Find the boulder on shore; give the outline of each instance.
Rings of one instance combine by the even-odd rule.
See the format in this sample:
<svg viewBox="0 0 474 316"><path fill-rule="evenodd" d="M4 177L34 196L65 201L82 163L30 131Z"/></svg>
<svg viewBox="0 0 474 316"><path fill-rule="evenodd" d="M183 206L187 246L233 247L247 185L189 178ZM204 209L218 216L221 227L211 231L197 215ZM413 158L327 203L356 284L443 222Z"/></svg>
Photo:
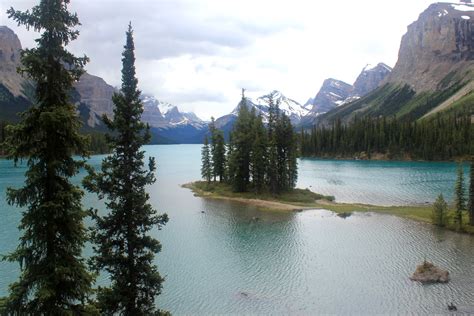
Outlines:
<svg viewBox="0 0 474 316"><path fill-rule="evenodd" d="M440 268L429 262L425 261L420 265L418 265L415 272L410 278L413 281L418 281L424 283L445 283L449 281L449 272Z"/></svg>

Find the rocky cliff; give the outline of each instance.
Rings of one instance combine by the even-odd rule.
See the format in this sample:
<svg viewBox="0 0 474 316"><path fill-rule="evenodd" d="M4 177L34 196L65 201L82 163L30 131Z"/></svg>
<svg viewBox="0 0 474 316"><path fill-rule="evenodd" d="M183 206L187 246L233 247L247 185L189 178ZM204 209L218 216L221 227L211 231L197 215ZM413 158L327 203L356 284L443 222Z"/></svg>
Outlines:
<svg viewBox="0 0 474 316"><path fill-rule="evenodd" d="M342 81L330 78L325 80L322 86L314 98L310 98L305 105L306 107L310 107L310 110L306 117L302 120L303 125L311 124L315 118L334 109L339 106L352 102L366 95L380 86L380 85L390 73L392 69L384 63L380 63L375 66L367 65L363 68L353 85L351 85Z"/></svg>
<svg viewBox="0 0 474 316"><path fill-rule="evenodd" d="M315 116L319 114L327 112L334 108L335 106L340 105L349 97L353 87L349 84L342 81L331 78L324 81L320 89L314 98L310 99L313 103L309 104L304 105L306 106L312 105L310 111L311 115Z"/></svg>
<svg viewBox="0 0 474 316"><path fill-rule="evenodd" d="M474 106L472 102L474 94L474 5L470 4L448 3L436 3L431 5L419 16L418 20L409 25L406 33L402 38L397 62L392 71L380 84L378 88L359 99L340 106L317 118L316 123L326 125L337 119L348 122L354 117L371 116L371 117L386 116L390 117L394 116L410 121L428 117L438 112L449 113L453 111L474 112Z"/></svg>
<svg viewBox="0 0 474 316"><path fill-rule="evenodd" d="M365 66L353 84L353 88L351 92L351 97L361 97L366 95L380 86L381 82L392 72L392 68L383 63L380 63L374 66L370 65Z"/></svg>
<svg viewBox="0 0 474 316"><path fill-rule="evenodd" d="M17 69L20 65L20 56L21 44L19 39L15 33L12 30L5 26L0 26L0 83L4 85L13 95L18 96L23 95L22 86L25 80L17 73Z"/></svg>
<svg viewBox="0 0 474 316"><path fill-rule="evenodd" d="M115 90L112 86L108 84L100 77L85 73L80 79L74 86L76 90L80 96L80 101L90 108L93 112L100 116L105 115L112 117L113 113L114 106L112 100L112 96Z"/></svg>
<svg viewBox="0 0 474 316"><path fill-rule="evenodd" d="M408 26L407 33L402 37L398 60L386 83L407 84L417 92L442 90L453 81L447 83L445 79L451 73L452 79L467 80L472 78L472 74L474 55L474 6L466 4L434 3L421 13L417 21Z"/></svg>

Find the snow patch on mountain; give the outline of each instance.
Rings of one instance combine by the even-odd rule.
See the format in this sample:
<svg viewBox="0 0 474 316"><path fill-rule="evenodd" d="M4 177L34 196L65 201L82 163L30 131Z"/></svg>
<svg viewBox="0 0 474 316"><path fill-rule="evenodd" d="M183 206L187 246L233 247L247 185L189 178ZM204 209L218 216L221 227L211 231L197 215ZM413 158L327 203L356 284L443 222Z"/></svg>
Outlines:
<svg viewBox="0 0 474 316"><path fill-rule="evenodd" d="M189 125L199 129L204 127L206 125L204 121L199 118L195 113L189 112L183 112L179 111L178 107L169 103L160 101L150 95L142 95L142 102L144 107L144 111L141 119L152 127L165 128L169 128L175 126Z"/></svg>
<svg viewBox="0 0 474 316"><path fill-rule="evenodd" d="M454 9L458 11L469 12L473 12L474 10L474 5L470 4L453 4L455 3L451 4L451 5Z"/></svg>

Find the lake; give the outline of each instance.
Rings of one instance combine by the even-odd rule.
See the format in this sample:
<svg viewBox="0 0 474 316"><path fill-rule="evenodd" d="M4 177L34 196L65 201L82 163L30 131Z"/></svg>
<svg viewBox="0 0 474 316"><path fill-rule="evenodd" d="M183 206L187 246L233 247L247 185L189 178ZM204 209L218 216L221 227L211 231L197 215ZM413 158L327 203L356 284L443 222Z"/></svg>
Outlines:
<svg viewBox="0 0 474 316"><path fill-rule="evenodd" d="M332 313L342 314L417 313L427 314L444 313L449 302L454 302L461 311L474 313L474 237L441 230L429 225L388 215L357 213L344 220L325 210L312 210L299 213L258 212L246 205L198 198L180 185L200 178L200 145L162 145L146 147L147 154L157 158L157 182L149 188L152 203L159 211L168 213L170 221L162 230L152 232L163 244L163 251L156 257L160 273L166 277L162 294L157 301L160 307L176 314L299 314ZM456 166L452 163L346 161L303 159L299 161L299 187L335 196L337 201L369 203L381 205L397 205L430 202L441 192L449 199L452 195ZM14 249L20 234L16 228L21 216L20 210L7 205L5 201L6 186L21 186L23 179L24 167L13 168L12 161L0 160L0 253L4 254ZM408 280L415 268L424 258L450 270L452 279L450 283L425 286ZM8 284L16 279L18 272L17 264L1 262L0 267L0 296L7 294ZM86 194L83 202L86 207L101 205L94 195ZM99 166L102 156L93 156L89 164ZM260 217L262 221L251 221L254 216ZM88 246L85 254L91 254Z"/></svg>

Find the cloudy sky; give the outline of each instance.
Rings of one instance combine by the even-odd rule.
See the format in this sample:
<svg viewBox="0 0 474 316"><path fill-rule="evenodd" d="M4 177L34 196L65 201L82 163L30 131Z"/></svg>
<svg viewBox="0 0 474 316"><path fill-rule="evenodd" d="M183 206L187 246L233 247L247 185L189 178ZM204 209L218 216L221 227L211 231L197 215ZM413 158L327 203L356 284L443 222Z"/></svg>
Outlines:
<svg viewBox="0 0 474 316"><path fill-rule="evenodd" d="M396 63L400 40L406 29L433 0L402 0L392 1L370 0L341 0L337 1L303 0L124 0L71 0L70 10L77 12L81 22L79 38L70 45L70 50L79 55L87 54L91 60L87 67L88 72L102 77L109 83L115 86L120 85L121 54L128 22L132 22L134 28L139 84L142 91L155 96L159 99L179 106L180 110L193 111L206 120L212 115L218 117L231 111L240 100L240 88L246 88L248 97L257 97L274 89L282 91L285 95L302 103L316 94L325 78L331 77L352 83L366 64L375 64L382 61L392 66ZM5 11L11 6L19 10L29 9L36 2L29 0L0 0L0 25L7 25L17 33L24 46L31 47L37 34L27 31L7 18Z"/></svg>

